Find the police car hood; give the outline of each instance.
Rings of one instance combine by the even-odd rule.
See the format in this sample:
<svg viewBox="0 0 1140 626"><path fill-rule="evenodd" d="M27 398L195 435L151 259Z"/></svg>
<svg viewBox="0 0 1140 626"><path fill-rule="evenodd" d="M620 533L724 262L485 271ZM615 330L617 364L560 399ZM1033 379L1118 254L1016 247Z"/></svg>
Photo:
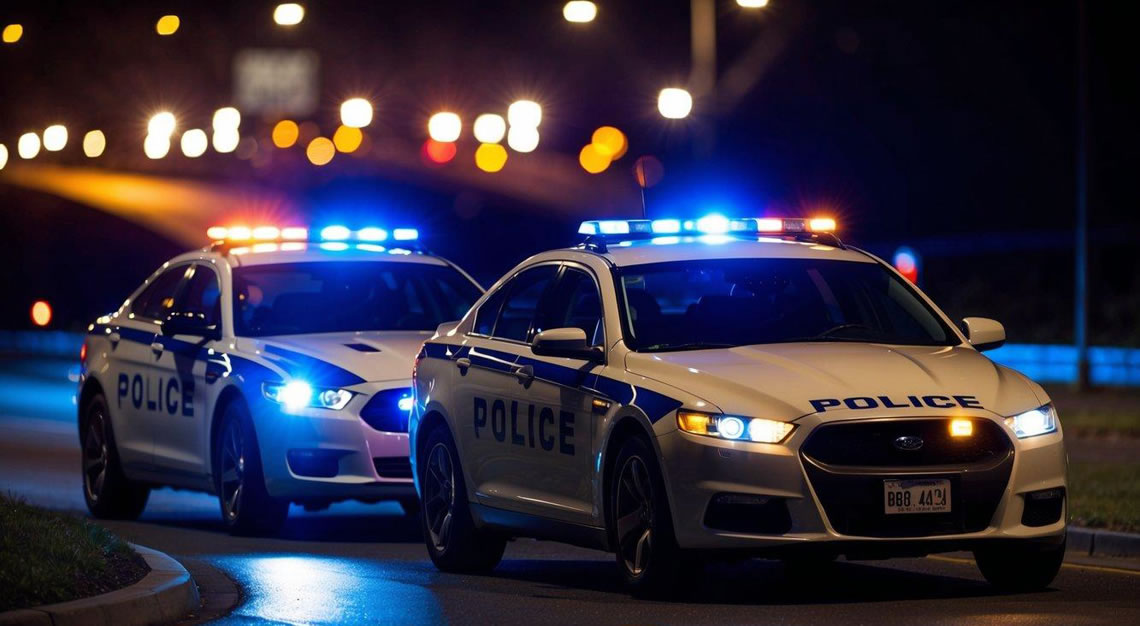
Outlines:
<svg viewBox="0 0 1140 626"><path fill-rule="evenodd" d="M627 370L686 391L730 414L791 420L818 412L827 420L878 415L934 415L982 409L1004 416L1035 408L1048 401L1036 385L1017 372L997 365L969 347L902 347L877 344L828 342L824 343L794 343L666 353L628 353L626 364Z"/></svg>
<svg viewBox="0 0 1140 626"><path fill-rule="evenodd" d="M431 331L370 331L276 336L244 340L246 351L256 353L271 364L280 368L290 377L303 379L315 384L346 386L353 384L410 379L413 361L425 340L431 336Z"/></svg>

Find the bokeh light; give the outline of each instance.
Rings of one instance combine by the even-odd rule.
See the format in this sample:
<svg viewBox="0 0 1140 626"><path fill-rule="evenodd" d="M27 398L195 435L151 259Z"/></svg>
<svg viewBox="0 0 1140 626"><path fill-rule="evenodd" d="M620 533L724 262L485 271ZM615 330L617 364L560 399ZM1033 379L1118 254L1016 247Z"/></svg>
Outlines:
<svg viewBox="0 0 1140 626"><path fill-rule="evenodd" d="M335 132L333 138L333 142L336 149L343 153L351 153L357 150L360 146L363 140L363 132L358 128L341 125Z"/></svg>
<svg viewBox="0 0 1140 626"><path fill-rule="evenodd" d="M591 143L583 147L579 154L579 162L583 169L591 174L597 174L606 170L612 161L609 155L599 151L595 145Z"/></svg>
<svg viewBox="0 0 1140 626"><path fill-rule="evenodd" d="M272 131L272 138L274 145L280 148L288 148L294 145L298 139L300 130L296 122L289 120L280 120L274 127Z"/></svg>
<svg viewBox="0 0 1140 626"><path fill-rule="evenodd" d="M686 117L690 114L693 102L691 94L684 89L678 88L665 88L659 93L658 102L658 108L661 115L666 118L671 119L682 119Z"/></svg>
<svg viewBox="0 0 1140 626"><path fill-rule="evenodd" d="M220 153L230 153L236 150L240 142L240 136L236 129L224 129L215 131L212 136L212 144L215 150Z"/></svg>
<svg viewBox="0 0 1140 626"><path fill-rule="evenodd" d="M368 126L371 122L373 117L373 108L370 102L362 98L357 97L349 99L342 103L340 110L342 124L346 126L360 128Z"/></svg>
<svg viewBox="0 0 1140 626"><path fill-rule="evenodd" d="M208 139L204 130L200 129L191 129L183 132L180 143L182 151L184 155L190 158L196 158L204 154L208 147Z"/></svg>
<svg viewBox="0 0 1140 626"><path fill-rule="evenodd" d="M48 325L52 318L52 309L49 303L43 300L38 300L33 303L31 310L31 318L34 324L42 327Z"/></svg>
<svg viewBox="0 0 1140 626"><path fill-rule="evenodd" d="M563 15L566 20L573 23L587 23L593 21L597 14L597 7L594 2L583 0L573 0L564 4Z"/></svg>
<svg viewBox="0 0 1140 626"><path fill-rule="evenodd" d="M637 159L634 164L633 171L638 185L644 189L652 187L659 183L663 179L664 173L664 167L660 160L651 155L646 155Z"/></svg>
<svg viewBox="0 0 1140 626"><path fill-rule="evenodd" d="M163 136L169 138L173 133L176 128L176 117L170 112L163 111L156 114L151 117L148 123L148 135Z"/></svg>
<svg viewBox="0 0 1140 626"><path fill-rule="evenodd" d="M18 42L22 38L23 30L24 30L21 24L9 24L3 29L2 36L3 42L10 44Z"/></svg>
<svg viewBox="0 0 1140 626"><path fill-rule="evenodd" d="M174 34L180 28L180 18L175 15L165 15L160 17L156 24L156 32L160 35L165 36Z"/></svg>
<svg viewBox="0 0 1140 626"><path fill-rule="evenodd" d="M617 160L625 153L627 146L627 138L620 130L612 126L603 126L594 131L591 141L597 151L608 156L612 160Z"/></svg>
<svg viewBox="0 0 1140 626"><path fill-rule="evenodd" d="M478 168L486 172L493 173L502 170L507 162L508 156L506 149L501 144L489 144L485 143L480 145L475 154L475 161Z"/></svg>
<svg viewBox="0 0 1140 626"><path fill-rule="evenodd" d="M767 6L770 0L736 0L738 5L744 8L762 8Z"/></svg>
<svg viewBox="0 0 1140 626"><path fill-rule="evenodd" d="M148 134L144 141L144 152L147 157L151 159L160 159L165 157L168 153L170 149L170 139L169 135L157 134Z"/></svg>
<svg viewBox="0 0 1140 626"><path fill-rule="evenodd" d="M512 126L509 130L507 138L508 145L511 149L521 153L527 153L531 152L537 148L540 138L537 128L532 127L522 126Z"/></svg>
<svg viewBox="0 0 1140 626"><path fill-rule="evenodd" d="M451 161L456 156L457 150L455 142L439 142L432 139L427 139L424 144L421 151L424 158L428 164L441 165Z"/></svg>
<svg viewBox="0 0 1140 626"><path fill-rule="evenodd" d="M322 166L328 163L333 159L336 149L334 143L329 139L325 137L317 137L310 142L306 149L306 155L310 162L315 165Z"/></svg>
<svg viewBox="0 0 1140 626"><path fill-rule="evenodd" d="M95 158L102 155L106 147L106 139L104 133L100 130L92 130L85 134L83 142L83 149L86 156L90 158Z"/></svg>
<svg viewBox="0 0 1140 626"><path fill-rule="evenodd" d="M8 149L4 144L0 144L0 170L2 170L6 165L8 161Z"/></svg>
<svg viewBox="0 0 1140 626"><path fill-rule="evenodd" d="M428 125L428 132L430 137L436 141L445 142L453 142L459 139L462 129L462 123L460 118L456 113L444 111L434 114L429 118Z"/></svg>
<svg viewBox="0 0 1140 626"><path fill-rule="evenodd" d="M478 116L475 121L473 127L473 133L477 141L484 143L498 143L502 141L506 132L506 122L502 116L496 114L486 113Z"/></svg>
<svg viewBox="0 0 1140 626"><path fill-rule="evenodd" d="M273 15L274 22L279 25L286 26L293 26L298 24L303 20L305 13L304 7L297 3L283 3L276 6Z"/></svg>
<svg viewBox="0 0 1140 626"><path fill-rule="evenodd" d="M56 124L48 127L43 131L43 148L47 151L55 152L61 150L66 146L68 139L68 133L65 126Z"/></svg>
<svg viewBox="0 0 1140 626"><path fill-rule="evenodd" d="M41 145L39 136L35 133L28 132L20 136L17 143L17 152L22 159L32 159L39 153Z"/></svg>
<svg viewBox="0 0 1140 626"><path fill-rule="evenodd" d="M520 100L512 103L508 108L508 121L511 126L517 126L535 128L540 125L542 117L542 108L538 103L528 100Z"/></svg>
<svg viewBox="0 0 1140 626"><path fill-rule="evenodd" d="M224 107L215 111L212 122L213 131L236 130L240 127L241 116L239 110L233 107Z"/></svg>

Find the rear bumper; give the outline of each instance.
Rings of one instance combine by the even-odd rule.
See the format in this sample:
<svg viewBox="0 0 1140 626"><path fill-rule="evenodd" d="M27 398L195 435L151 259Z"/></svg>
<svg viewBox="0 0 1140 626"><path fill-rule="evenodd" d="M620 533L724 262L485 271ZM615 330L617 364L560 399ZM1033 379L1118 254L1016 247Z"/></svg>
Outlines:
<svg viewBox="0 0 1140 626"><path fill-rule="evenodd" d="M367 501L399 499L415 495L410 474L407 433L382 432L373 429L360 419L359 411L373 394L380 389L401 386L390 383L366 383L350 389L358 393L342 411L311 409L294 414L283 412L278 405L264 401L252 408L267 490L271 496L296 501L332 501L352 499Z"/></svg>
<svg viewBox="0 0 1140 626"><path fill-rule="evenodd" d="M802 424L786 444L774 445L726 441L674 431L658 438L677 540L684 549L770 555L811 552L886 557L963 550L1010 541L1049 544L1064 541L1068 503L1063 499L1053 520L1043 524L1026 509L1027 494L1066 488L1067 460L1060 432L1021 441L1011 437L1013 452L1007 461L996 460L986 473L948 467L893 471L890 476L872 472L836 477L807 461L799 451L816 424ZM951 478L955 497L954 515L921 520L882 514L882 479L934 476ZM755 502L754 523L732 524L725 520L741 519L746 508L727 509L735 514L712 516L714 502L724 503L729 493L733 502ZM847 514L852 506L879 513L852 520ZM970 509L970 499L986 501Z"/></svg>

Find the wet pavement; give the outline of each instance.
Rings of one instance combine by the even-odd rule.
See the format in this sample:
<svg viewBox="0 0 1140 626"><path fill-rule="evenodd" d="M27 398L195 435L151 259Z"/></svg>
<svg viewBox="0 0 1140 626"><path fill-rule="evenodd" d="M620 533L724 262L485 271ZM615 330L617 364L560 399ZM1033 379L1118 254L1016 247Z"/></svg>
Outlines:
<svg viewBox="0 0 1140 626"><path fill-rule="evenodd" d="M222 623L537 623L723 622L856 623L910 622L941 623L1140 623L1140 575L1097 568L1065 566L1050 591L1027 594L994 594L969 561L940 558L840 563L829 574L806 580L786 577L778 562L749 561L711 566L672 602L645 602L632 599L621 589L610 555L548 542L512 541L501 566L489 576L463 576L438 573L427 559L417 525L404 517L397 505L344 503L314 514L295 507L280 537L238 538L224 533L216 500L203 494L164 489L155 491L141 520L105 524L127 539L218 570L240 587L241 601ZM0 489L20 494L36 504L83 513L77 436L74 424L73 383L66 379L70 363L63 360L16 360L0 358Z"/></svg>

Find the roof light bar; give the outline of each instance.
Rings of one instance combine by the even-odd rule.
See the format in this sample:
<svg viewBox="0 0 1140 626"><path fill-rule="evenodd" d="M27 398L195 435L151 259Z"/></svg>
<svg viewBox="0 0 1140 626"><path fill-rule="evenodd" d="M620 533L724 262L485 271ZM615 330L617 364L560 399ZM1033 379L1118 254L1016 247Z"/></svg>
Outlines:
<svg viewBox="0 0 1140 626"><path fill-rule="evenodd" d="M294 226L280 227L269 225L260 225L252 228L243 225L231 226L211 226L206 230L207 237L213 242L279 242L283 241L300 242L316 241L337 242L352 240L372 243L388 241L389 237L399 241L416 241L420 236L417 228L397 228L390 231L376 226L370 226L354 231L343 225L335 224L326 226L317 231L319 236L314 239L310 239L310 230L305 227Z"/></svg>
<svg viewBox="0 0 1140 626"><path fill-rule="evenodd" d="M828 217L804 218L759 217L753 218L730 218L717 214L710 214L695 220L690 219L680 220L671 218L650 220L641 219L619 220L592 220L581 222L578 232L584 235L616 236L645 234L656 235L725 235L730 234L753 235L780 235L806 233L833 233L836 229L836 220Z"/></svg>

